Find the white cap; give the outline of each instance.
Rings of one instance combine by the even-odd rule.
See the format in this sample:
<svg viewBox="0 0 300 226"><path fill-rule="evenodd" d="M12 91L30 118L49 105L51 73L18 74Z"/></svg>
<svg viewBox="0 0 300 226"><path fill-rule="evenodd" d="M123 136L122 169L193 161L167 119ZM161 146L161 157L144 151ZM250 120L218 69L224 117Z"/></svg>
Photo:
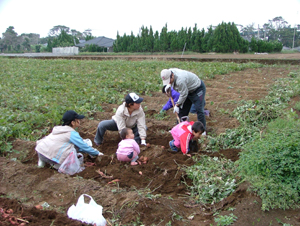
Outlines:
<svg viewBox="0 0 300 226"><path fill-rule="evenodd" d="M168 85L170 82L171 72L172 74L171 70L167 69L163 69L161 72L161 77L163 81L163 85Z"/></svg>
<svg viewBox="0 0 300 226"><path fill-rule="evenodd" d="M140 97L135 93L129 93L125 98L125 102L129 104L130 103L141 103L143 100L144 99Z"/></svg>

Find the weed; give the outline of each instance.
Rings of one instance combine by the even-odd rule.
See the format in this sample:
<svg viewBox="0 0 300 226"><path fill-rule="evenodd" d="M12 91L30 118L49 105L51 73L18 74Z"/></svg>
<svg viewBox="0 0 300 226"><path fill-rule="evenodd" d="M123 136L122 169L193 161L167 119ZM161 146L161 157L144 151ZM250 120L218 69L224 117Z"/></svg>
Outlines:
<svg viewBox="0 0 300 226"><path fill-rule="evenodd" d="M183 218L182 216L174 212L172 215L172 219L174 222L174 219L179 221L180 220L184 219Z"/></svg>
<svg viewBox="0 0 300 226"><path fill-rule="evenodd" d="M278 223L283 225L284 226L293 226L290 224L284 223L278 218L276 218L276 219Z"/></svg>
<svg viewBox="0 0 300 226"><path fill-rule="evenodd" d="M233 214L231 213L232 214L220 216L215 218L214 219L217 224L217 226L225 226L233 224L238 218Z"/></svg>
<svg viewBox="0 0 300 226"><path fill-rule="evenodd" d="M223 158L218 158L216 157L212 158L208 156L204 155L199 159L193 157L195 164L189 167L183 167L187 174L187 177L193 181L191 186L187 185L188 188L191 192L191 196L198 202L205 204L209 203L212 204L216 203L222 200L233 192L237 186L235 178L236 172L237 174L233 161Z"/></svg>
<svg viewBox="0 0 300 226"><path fill-rule="evenodd" d="M227 108L226 110L222 108L220 108L219 111L220 113L225 114L229 114L229 110Z"/></svg>
<svg viewBox="0 0 300 226"><path fill-rule="evenodd" d="M162 113L156 114L154 116L155 119L160 120L165 120L171 117L165 113L167 112L163 111Z"/></svg>
<svg viewBox="0 0 300 226"><path fill-rule="evenodd" d="M237 208L231 207L230 207L226 210L231 211L233 211Z"/></svg>
<svg viewBox="0 0 300 226"><path fill-rule="evenodd" d="M291 119L282 119L280 118L270 123L269 123L261 139L259 138L250 142L243 147L244 151L240 153L240 158L236 163L242 177L252 183L252 189L259 195L262 200L262 210L267 210L275 208L280 208L285 209L298 207L300 199L299 195L300 185L298 178L300 171L300 162L299 158L300 154L300 146L299 142L300 134L300 120L296 121Z"/></svg>
<svg viewBox="0 0 300 226"><path fill-rule="evenodd" d="M294 106L295 109L299 111L300 111L300 102L297 102Z"/></svg>

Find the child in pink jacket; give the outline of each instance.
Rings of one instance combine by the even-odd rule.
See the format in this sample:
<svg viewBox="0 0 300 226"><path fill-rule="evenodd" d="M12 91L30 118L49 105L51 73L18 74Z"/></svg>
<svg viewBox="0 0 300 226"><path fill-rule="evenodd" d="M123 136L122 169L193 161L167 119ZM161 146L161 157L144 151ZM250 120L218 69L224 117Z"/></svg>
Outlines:
<svg viewBox="0 0 300 226"><path fill-rule="evenodd" d="M131 128L123 128L120 133L122 140L118 145L118 148L116 153L118 161L129 162L130 160L132 166L133 165L138 165L137 158L138 160L138 154L140 153L140 149L138 144L134 139L134 134Z"/></svg>
<svg viewBox="0 0 300 226"><path fill-rule="evenodd" d="M200 138L200 137L204 131L204 127L202 123L200 121L192 122L184 121L172 128L171 133L174 139L171 141L169 143L171 150L177 152L180 148L184 155L190 156L192 155L188 154L189 150L189 142L195 137L196 139Z"/></svg>

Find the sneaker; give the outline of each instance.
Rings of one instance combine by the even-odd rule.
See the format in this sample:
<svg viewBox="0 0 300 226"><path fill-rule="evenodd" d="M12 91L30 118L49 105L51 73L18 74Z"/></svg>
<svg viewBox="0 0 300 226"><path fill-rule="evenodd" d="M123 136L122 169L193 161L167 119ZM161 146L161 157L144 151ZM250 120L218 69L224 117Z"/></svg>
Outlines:
<svg viewBox="0 0 300 226"><path fill-rule="evenodd" d="M38 161L38 167L43 168L45 166L45 162L43 161L39 158Z"/></svg>
<svg viewBox="0 0 300 226"><path fill-rule="evenodd" d="M174 140L173 140L169 142L169 147L170 145L171 150L177 152L178 150L178 149L174 144Z"/></svg>

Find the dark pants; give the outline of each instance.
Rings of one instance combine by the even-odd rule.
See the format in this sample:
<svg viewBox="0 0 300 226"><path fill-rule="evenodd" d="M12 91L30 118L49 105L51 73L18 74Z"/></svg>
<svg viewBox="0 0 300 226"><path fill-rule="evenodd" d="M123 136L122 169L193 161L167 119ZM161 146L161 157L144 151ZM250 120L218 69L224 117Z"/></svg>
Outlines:
<svg viewBox="0 0 300 226"><path fill-rule="evenodd" d="M94 142L98 144L102 144L103 142L104 135L106 131L106 130L113 131L118 131L118 128L116 123L112 118L111 120L107 120L101 121L98 125L98 126L94 140ZM134 134L134 138L137 143L140 144L141 142L140 136L139 135L137 126L131 128Z"/></svg>
<svg viewBox="0 0 300 226"><path fill-rule="evenodd" d="M189 93L184 103L182 108L180 108L179 113L179 118L180 118L184 116L188 116L189 113L192 105L193 103L197 114L197 117L198 121L202 122L203 125L205 130L206 130L206 121L204 111L205 101L205 97L206 89L205 85L203 81L201 81L201 85L194 91Z"/></svg>

